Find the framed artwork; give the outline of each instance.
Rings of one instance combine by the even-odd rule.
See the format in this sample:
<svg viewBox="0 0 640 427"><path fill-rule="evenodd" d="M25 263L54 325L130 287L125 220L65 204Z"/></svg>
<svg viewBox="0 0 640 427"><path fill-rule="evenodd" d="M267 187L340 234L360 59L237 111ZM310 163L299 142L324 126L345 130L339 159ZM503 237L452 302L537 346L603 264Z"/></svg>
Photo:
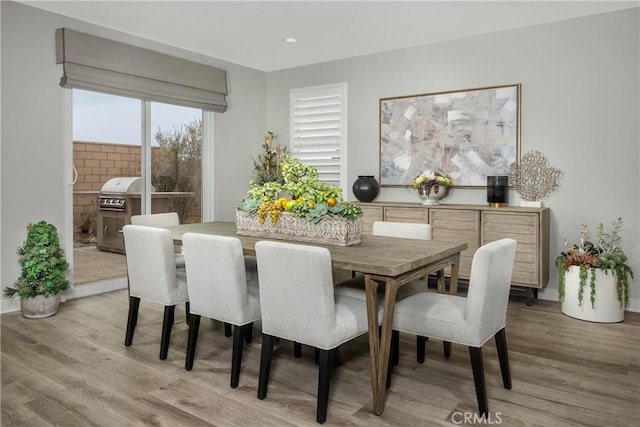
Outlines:
<svg viewBox="0 0 640 427"><path fill-rule="evenodd" d="M507 85L380 99L380 186L395 187L408 186L415 177L425 171L435 171L450 176L453 187L486 187L486 177L493 175L506 175L509 163L519 161L520 143L520 84Z"/></svg>

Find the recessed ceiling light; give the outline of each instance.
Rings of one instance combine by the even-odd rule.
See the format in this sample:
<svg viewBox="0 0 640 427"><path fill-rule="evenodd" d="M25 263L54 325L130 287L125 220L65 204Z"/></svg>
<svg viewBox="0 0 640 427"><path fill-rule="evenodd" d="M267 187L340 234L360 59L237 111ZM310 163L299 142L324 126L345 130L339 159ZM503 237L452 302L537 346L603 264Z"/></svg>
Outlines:
<svg viewBox="0 0 640 427"><path fill-rule="evenodd" d="M296 43L298 40L296 38L292 37L288 37L284 39L285 42L290 43Z"/></svg>

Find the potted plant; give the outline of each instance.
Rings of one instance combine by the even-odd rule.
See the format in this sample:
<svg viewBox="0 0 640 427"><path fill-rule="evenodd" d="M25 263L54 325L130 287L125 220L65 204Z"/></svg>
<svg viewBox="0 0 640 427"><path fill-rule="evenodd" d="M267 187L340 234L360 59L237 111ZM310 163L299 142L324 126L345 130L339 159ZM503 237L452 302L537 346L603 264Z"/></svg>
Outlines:
<svg viewBox="0 0 640 427"><path fill-rule="evenodd" d="M624 309L628 304L628 286L629 277L633 278L633 273L630 267L626 264L627 258L621 246L621 238L619 233L623 222L621 217L611 222L611 230L606 232L602 223L597 228L596 241L591 241L588 226L582 224L580 234L580 241L576 244L571 244L565 240L566 251L562 252L556 259L555 263L559 270L558 296L562 304L562 312L572 317L597 322L619 322L624 320ZM586 294L589 301L585 302Z"/></svg>
<svg viewBox="0 0 640 427"><path fill-rule="evenodd" d="M33 224L28 224L27 229L27 236L23 246L18 248L19 262L21 266L21 275L12 287L5 287L4 294L9 297L19 296L21 300L21 307L23 316L29 318L39 318L51 316L56 313L60 304L60 293L69 287L69 283L66 278L66 273L69 265L60 246L58 232L55 226L44 221Z"/></svg>

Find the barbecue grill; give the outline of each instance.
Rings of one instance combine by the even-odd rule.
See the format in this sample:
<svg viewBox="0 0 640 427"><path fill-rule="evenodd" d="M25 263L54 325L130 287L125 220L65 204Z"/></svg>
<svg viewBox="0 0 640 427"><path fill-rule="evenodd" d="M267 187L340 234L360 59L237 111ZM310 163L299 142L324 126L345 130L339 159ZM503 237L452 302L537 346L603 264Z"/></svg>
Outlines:
<svg viewBox="0 0 640 427"><path fill-rule="evenodd" d="M130 217L141 213L141 188L142 182L140 177L117 177L109 180L103 185L97 197L97 233L96 240L97 248L104 251L120 253L125 254L124 242L122 231L124 225L130 224ZM169 212L169 199L176 196L183 197L193 196L193 193L172 193L156 192L152 186L152 201L151 212L156 213Z"/></svg>

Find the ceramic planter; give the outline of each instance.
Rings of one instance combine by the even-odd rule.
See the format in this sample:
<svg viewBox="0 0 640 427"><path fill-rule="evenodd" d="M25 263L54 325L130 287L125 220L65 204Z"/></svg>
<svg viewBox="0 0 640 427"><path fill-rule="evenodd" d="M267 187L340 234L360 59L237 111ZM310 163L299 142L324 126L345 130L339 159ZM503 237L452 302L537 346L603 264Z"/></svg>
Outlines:
<svg viewBox="0 0 640 427"><path fill-rule="evenodd" d="M60 305L60 294L54 296L48 297L41 295L30 298L21 298L21 305L22 315L26 318L34 319L50 317L56 313Z"/></svg>
<svg viewBox="0 0 640 427"><path fill-rule="evenodd" d="M562 313L575 318L594 322L611 323L620 322L624 320L624 309L618 300L617 289L617 276L613 273L605 274L602 270L595 268L587 270L587 277L583 292L583 300L580 306L578 301L579 275L580 270L578 266L570 266L568 270L565 274L565 295L562 304ZM595 289L596 287L595 300L593 308L590 299L590 283L592 274L596 274Z"/></svg>

